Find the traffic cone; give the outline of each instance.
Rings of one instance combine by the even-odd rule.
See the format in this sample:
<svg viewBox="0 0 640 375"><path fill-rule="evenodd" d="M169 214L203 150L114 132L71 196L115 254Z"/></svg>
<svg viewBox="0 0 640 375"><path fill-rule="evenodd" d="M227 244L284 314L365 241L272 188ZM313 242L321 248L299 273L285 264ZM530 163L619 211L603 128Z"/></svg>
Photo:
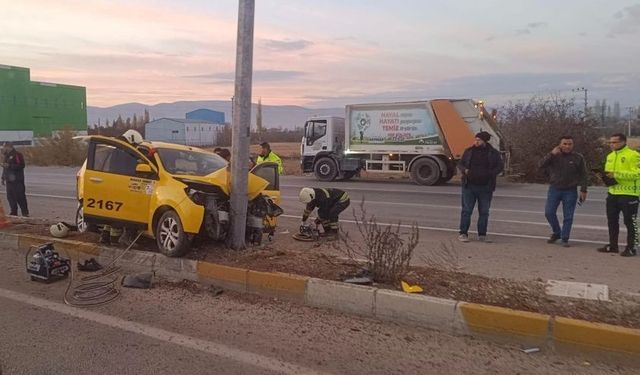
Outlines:
<svg viewBox="0 0 640 375"><path fill-rule="evenodd" d="M0 203L0 228L4 228L7 227L11 224L8 220L6 216L2 205Z"/></svg>

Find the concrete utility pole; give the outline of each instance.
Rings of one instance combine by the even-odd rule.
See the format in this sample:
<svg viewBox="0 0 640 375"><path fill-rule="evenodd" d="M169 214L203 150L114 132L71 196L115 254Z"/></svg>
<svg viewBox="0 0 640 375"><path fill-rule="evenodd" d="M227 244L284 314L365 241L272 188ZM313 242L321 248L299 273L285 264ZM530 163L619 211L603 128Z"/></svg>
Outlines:
<svg viewBox="0 0 640 375"><path fill-rule="evenodd" d="M255 0L239 0L238 26L236 60L235 91L233 103L232 120L231 195L231 209L230 246L235 250L245 249L246 218L247 214L247 190L249 166L249 149L251 110L252 74Z"/></svg>

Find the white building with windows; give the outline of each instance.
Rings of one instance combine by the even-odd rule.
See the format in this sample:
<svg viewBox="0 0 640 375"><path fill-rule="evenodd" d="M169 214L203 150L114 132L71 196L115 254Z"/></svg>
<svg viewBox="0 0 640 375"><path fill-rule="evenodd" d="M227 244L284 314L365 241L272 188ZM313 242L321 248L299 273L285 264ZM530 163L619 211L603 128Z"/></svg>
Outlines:
<svg viewBox="0 0 640 375"><path fill-rule="evenodd" d="M192 146L209 146L217 144L218 132L222 130L223 125L214 123L208 121L195 119L161 118L145 124L145 139L151 141L157 141L187 145Z"/></svg>

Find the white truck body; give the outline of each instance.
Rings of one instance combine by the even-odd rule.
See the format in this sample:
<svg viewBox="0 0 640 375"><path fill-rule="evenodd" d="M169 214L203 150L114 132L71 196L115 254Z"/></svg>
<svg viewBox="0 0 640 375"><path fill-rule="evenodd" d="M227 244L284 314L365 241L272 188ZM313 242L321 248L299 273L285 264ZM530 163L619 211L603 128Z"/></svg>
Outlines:
<svg viewBox="0 0 640 375"><path fill-rule="evenodd" d="M501 150L503 146L499 132L492 126L492 120L486 112L481 102L465 99L391 103L347 105L345 111L345 118L325 116L312 117L306 123L301 146L302 168L304 172L314 172L317 178L324 181L331 181L337 178L348 179L359 174L362 170L384 173L410 174L413 181L419 184L432 185L448 181L456 172L455 164L465 148L471 146L476 132L487 131L492 135L490 142L494 148Z"/></svg>

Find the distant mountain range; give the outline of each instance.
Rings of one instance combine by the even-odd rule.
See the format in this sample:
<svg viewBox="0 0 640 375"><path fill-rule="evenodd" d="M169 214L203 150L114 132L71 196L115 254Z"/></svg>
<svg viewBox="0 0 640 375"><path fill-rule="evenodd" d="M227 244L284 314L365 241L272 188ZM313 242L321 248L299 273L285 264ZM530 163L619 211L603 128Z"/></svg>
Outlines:
<svg viewBox="0 0 640 375"><path fill-rule="evenodd" d="M231 122L231 101L215 101L182 101L171 103L164 103L153 105L147 105L139 103L127 103L104 108L88 106L88 121L91 126L100 123L103 127L108 119L110 124L120 116L125 120L135 114L139 117L144 115L145 109L149 111L151 120L165 117L174 118L184 118L186 113L197 109L204 108L224 112L226 121ZM262 104L263 127L268 128L279 128L290 129L303 126L308 117L315 115L325 115L344 116L344 108L311 109L298 106L275 106ZM256 102L252 106L252 127L255 126L257 106Z"/></svg>

